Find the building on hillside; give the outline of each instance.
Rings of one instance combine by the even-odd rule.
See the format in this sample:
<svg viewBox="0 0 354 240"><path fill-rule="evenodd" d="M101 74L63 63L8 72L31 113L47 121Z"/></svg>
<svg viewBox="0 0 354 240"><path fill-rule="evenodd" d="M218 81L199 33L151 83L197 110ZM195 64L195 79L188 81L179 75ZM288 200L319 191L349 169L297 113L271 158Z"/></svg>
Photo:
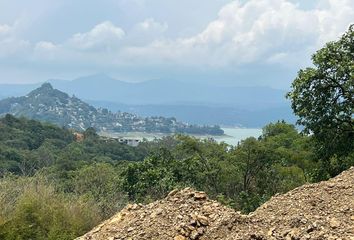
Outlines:
<svg viewBox="0 0 354 240"><path fill-rule="evenodd" d="M82 133L74 132L75 141L78 142L82 142L84 139L84 135Z"/></svg>

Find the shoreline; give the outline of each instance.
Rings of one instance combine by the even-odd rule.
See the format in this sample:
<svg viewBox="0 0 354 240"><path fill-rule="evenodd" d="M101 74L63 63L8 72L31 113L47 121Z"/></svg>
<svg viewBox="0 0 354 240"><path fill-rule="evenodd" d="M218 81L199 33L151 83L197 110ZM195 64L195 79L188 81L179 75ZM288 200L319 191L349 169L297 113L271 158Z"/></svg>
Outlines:
<svg viewBox="0 0 354 240"><path fill-rule="evenodd" d="M221 128L226 132L222 135L209 135L185 134L183 135L194 137L200 139L206 139L211 138L219 143L224 142L230 145L235 146L241 141L249 137L253 137L258 138L262 133L262 129L252 128ZM172 133L158 133L136 132L104 132L102 131L98 134L105 137L113 138L117 138L142 140L145 139L149 141L153 141L155 139L160 139L167 136L172 136L176 134Z"/></svg>

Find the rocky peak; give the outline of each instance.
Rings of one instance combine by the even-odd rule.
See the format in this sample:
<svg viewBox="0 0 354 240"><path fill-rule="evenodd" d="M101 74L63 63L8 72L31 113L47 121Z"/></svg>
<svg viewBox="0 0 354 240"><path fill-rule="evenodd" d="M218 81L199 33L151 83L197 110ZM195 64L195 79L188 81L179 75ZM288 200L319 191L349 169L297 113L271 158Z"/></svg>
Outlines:
<svg viewBox="0 0 354 240"><path fill-rule="evenodd" d="M27 96L30 97L34 97L36 98L40 96L47 96L51 98L54 97L69 98L69 96L67 94L53 88L51 84L49 83L43 83L39 88L35 89L28 94Z"/></svg>
<svg viewBox="0 0 354 240"><path fill-rule="evenodd" d="M51 84L47 82L45 83L43 83L39 89L44 90L53 90L53 88Z"/></svg>

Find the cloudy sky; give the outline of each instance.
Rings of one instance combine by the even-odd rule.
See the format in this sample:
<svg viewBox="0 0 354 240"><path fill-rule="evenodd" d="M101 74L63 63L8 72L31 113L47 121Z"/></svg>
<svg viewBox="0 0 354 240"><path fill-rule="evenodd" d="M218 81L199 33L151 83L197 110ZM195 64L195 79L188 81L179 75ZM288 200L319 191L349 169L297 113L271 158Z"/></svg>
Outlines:
<svg viewBox="0 0 354 240"><path fill-rule="evenodd" d="M163 0L33 0L29 1L15 0L0 0L0 83L19 83L40 82L50 78L59 78L70 79L96 73L104 73L125 81L140 81L152 79L175 79L187 81L199 81L211 84L232 85L270 86L278 88L287 88L299 69L311 65L310 57L313 52L323 46L325 42L337 39L354 21L354 0Z"/></svg>

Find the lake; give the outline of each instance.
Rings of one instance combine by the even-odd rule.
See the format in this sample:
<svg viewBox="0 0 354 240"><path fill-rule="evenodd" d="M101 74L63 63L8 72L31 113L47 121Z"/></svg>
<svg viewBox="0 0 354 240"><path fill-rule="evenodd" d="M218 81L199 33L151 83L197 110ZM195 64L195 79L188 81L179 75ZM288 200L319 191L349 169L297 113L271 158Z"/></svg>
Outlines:
<svg viewBox="0 0 354 240"><path fill-rule="evenodd" d="M207 138L211 137L213 138L218 142L224 142L231 145L237 145L237 143L249 137L259 137L262 133L262 129L246 128L222 128L226 134L222 136L214 136L198 135L193 137L202 138ZM141 140L144 138L148 140L152 140L156 138L163 138L161 137L166 136L169 134L153 133L134 132L122 133L112 133L102 132L99 134L104 136L111 137L115 137L133 139L137 139Z"/></svg>
<svg viewBox="0 0 354 240"><path fill-rule="evenodd" d="M225 134L226 135L218 137L220 136L213 137L216 141L220 142L224 142L231 145L237 145L237 143L249 137L253 137L258 138L262 133L262 129L250 128L222 128L224 131Z"/></svg>

